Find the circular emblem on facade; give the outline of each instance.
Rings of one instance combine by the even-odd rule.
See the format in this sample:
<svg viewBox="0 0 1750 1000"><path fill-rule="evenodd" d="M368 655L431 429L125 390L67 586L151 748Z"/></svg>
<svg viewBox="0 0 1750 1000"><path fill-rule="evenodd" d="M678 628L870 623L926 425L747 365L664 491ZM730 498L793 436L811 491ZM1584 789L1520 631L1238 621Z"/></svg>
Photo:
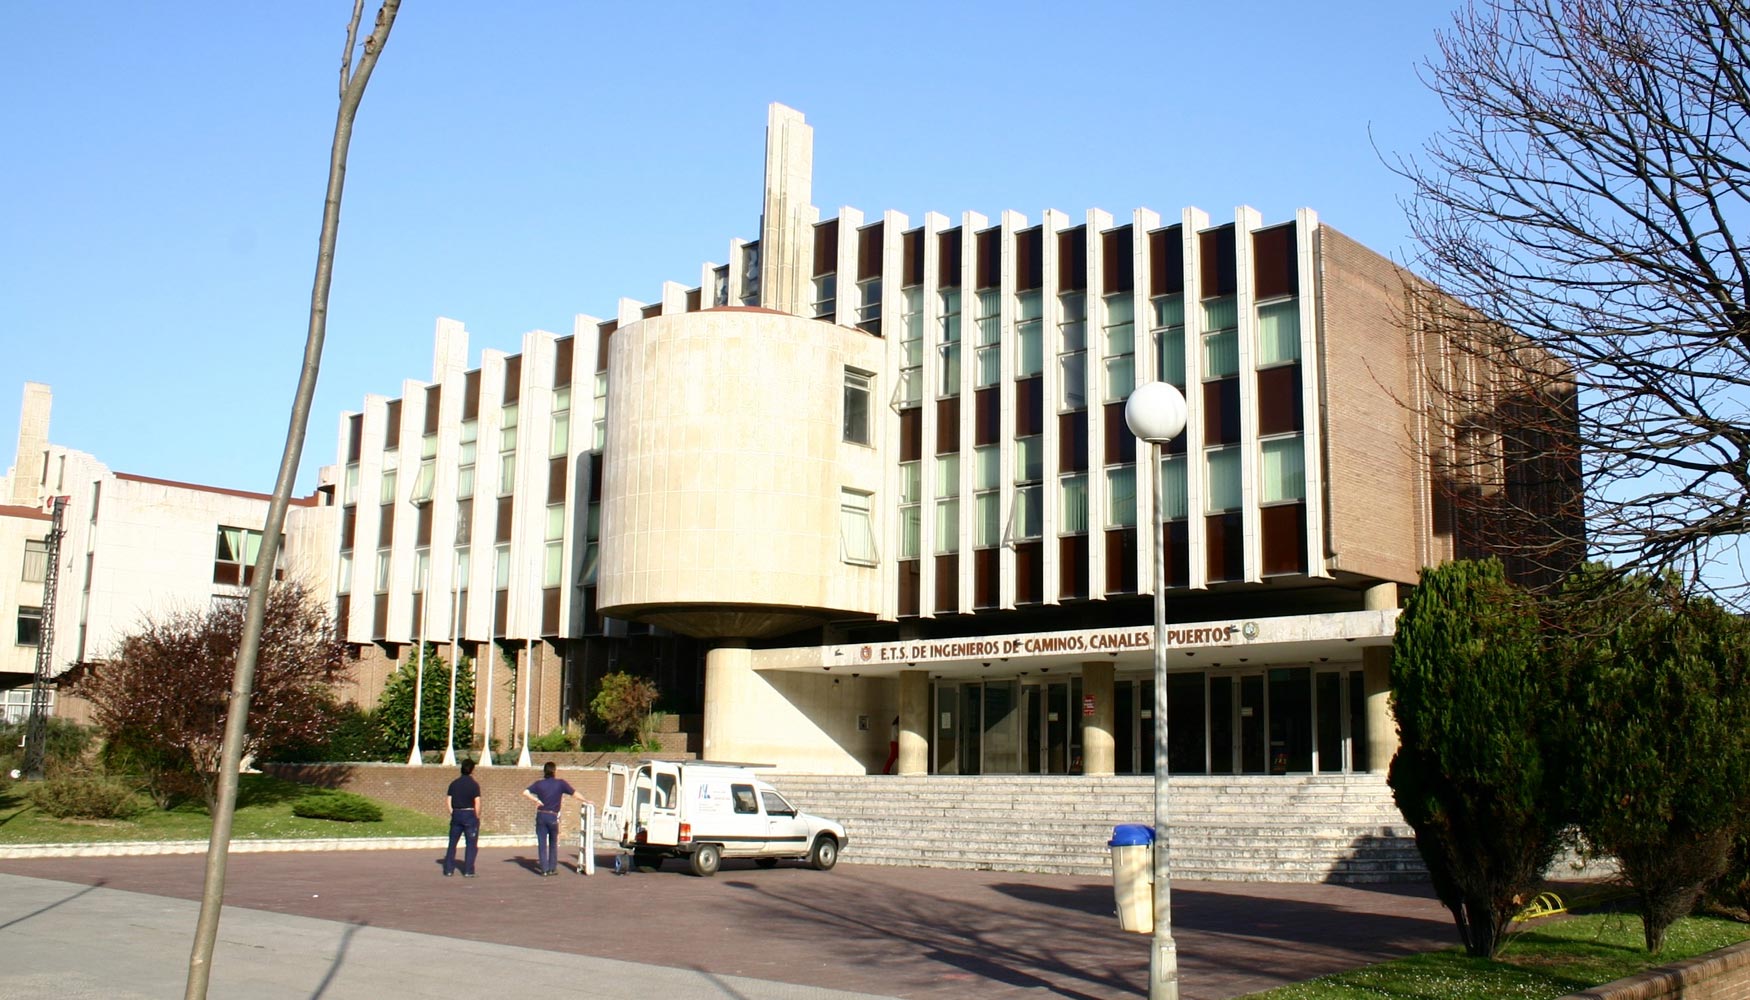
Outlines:
<svg viewBox="0 0 1750 1000"><path fill-rule="evenodd" d="M1248 621L1243 624L1242 633L1245 639L1250 640L1255 639L1259 633L1259 625L1254 621Z"/></svg>
<svg viewBox="0 0 1750 1000"><path fill-rule="evenodd" d="M872 647L866 645L860 648L860 659L865 662L871 661L872 655Z"/></svg>

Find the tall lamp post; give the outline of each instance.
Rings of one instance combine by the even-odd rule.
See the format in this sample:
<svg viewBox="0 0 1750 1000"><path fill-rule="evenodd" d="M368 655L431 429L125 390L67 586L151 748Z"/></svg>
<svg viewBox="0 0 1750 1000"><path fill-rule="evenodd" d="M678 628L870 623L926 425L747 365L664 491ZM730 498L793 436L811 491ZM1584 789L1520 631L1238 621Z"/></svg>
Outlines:
<svg viewBox="0 0 1750 1000"><path fill-rule="evenodd" d="M420 766L423 762L420 747L420 726L422 710L424 655L426 645L427 595L429 572L429 559L427 565L421 569L420 592L420 628L412 734L412 745L407 763L411 766Z"/></svg>
<svg viewBox="0 0 1750 1000"><path fill-rule="evenodd" d="M1154 922L1150 963L1149 1000L1179 1000L1179 980L1176 950L1171 931L1169 841L1168 821L1169 811L1168 697L1165 638L1164 490L1160 473L1163 447L1184 430L1187 414L1186 400L1178 389L1164 382L1152 382L1139 386L1128 398L1125 410L1126 425L1135 436L1150 445L1154 491L1153 515L1154 661L1154 717L1156 730L1154 764L1154 824L1152 904Z"/></svg>
<svg viewBox="0 0 1750 1000"><path fill-rule="evenodd" d="M460 596L462 568L461 559L461 547L467 539L468 522L464 512L458 518L453 547L452 602L452 631L450 653L450 677L448 701L448 725L445 755L442 762L446 766L456 766L455 746L456 688L459 655Z"/></svg>

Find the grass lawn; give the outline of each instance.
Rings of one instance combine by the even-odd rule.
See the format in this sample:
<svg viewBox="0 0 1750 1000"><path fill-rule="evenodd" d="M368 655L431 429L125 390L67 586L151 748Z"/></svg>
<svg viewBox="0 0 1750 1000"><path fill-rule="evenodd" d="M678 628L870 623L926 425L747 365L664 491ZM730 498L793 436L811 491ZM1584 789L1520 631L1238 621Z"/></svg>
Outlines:
<svg viewBox="0 0 1750 1000"><path fill-rule="evenodd" d="M1602 984L1657 966L1700 955L1750 938L1750 925L1711 917L1689 917L1668 928L1664 950L1656 958L1646 955L1638 913L1614 912L1539 919L1513 935L1495 960L1469 958L1460 949L1422 954L1251 995L1247 1000L1489 1000L1496 998L1544 1000Z"/></svg>
<svg viewBox="0 0 1750 1000"><path fill-rule="evenodd" d="M293 816L292 803L313 790L307 786L260 774L244 774L241 781L233 826L233 840L353 837L436 836L447 833L447 821L379 802L384 818L381 822L353 823ZM42 813L24 795L29 786L19 783L0 790L0 844L71 843L143 841L208 840L212 823L203 803L185 803L167 811L152 809L129 820L59 820Z"/></svg>

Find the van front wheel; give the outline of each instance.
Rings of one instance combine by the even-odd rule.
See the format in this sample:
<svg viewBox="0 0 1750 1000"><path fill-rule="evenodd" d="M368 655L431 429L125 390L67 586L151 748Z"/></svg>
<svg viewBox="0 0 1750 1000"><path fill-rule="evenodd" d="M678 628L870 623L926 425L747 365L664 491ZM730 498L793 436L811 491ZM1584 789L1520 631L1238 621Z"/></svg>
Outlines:
<svg viewBox="0 0 1750 1000"><path fill-rule="evenodd" d="M719 869L721 861L720 850L714 845L704 844L699 846L692 854L690 859L691 871L695 876L706 877L714 875Z"/></svg>
<svg viewBox="0 0 1750 1000"><path fill-rule="evenodd" d="M815 842L811 850L809 858L810 863L816 870L827 871L835 866L838 858L838 845L835 839L829 836L821 836Z"/></svg>

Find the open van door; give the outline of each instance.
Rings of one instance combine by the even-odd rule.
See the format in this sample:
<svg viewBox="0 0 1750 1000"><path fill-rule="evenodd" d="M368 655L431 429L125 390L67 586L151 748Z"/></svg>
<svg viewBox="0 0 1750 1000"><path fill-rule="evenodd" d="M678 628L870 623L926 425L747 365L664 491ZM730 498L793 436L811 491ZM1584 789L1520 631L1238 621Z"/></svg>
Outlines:
<svg viewBox="0 0 1750 1000"><path fill-rule="evenodd" d="M654 846L676 846L680 841L681 780L679 767L675 763L666 761L651 761L641 764L635 781L639 806L639 826L645 830L645 842Z"/></svg>
<svg viewBox="0 0 1750 1000"><path fill-rule="evenodd" d="M602 832L618 842L625 842L632 837L626 823L630 808L631 770L626 764L610 764L608 770L608 781L601 814Z"/></svg>

